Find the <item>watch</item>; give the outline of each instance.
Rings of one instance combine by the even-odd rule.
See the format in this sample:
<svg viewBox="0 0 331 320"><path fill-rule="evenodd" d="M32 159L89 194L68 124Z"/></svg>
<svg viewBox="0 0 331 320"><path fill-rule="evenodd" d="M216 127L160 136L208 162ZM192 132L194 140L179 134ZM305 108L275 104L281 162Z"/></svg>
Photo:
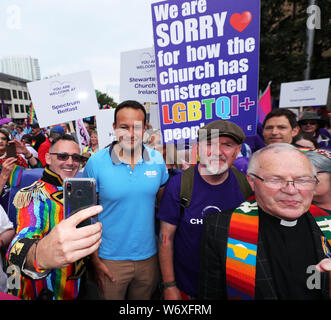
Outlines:
<svg viewBox="0 0 331 320"><path fill-rule="evenodd" d="M172 282L163 282L162 285L164 289L172 287L176 287L176 282L174 281Z"/></svg>

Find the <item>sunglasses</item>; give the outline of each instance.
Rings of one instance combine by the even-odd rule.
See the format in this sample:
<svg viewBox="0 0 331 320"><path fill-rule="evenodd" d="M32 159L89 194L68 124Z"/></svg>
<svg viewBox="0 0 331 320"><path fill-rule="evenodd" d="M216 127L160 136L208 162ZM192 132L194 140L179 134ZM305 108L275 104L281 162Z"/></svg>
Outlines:
<svg viewBox="0 0 331 320"><path fill-rule="evenodd" d="M302 123L300 124L305 125L309 124L312 125L316 125L319 123L315 120L304 120L300 122Z"/></svg>
<svg viewBox="0 0 331 320"><path fill-rule="evenodd" d="M87 159L86 157L82 156L79 154L75 153L70 155L71 154L65 153L50 153L50 155L55 155L57 156L57 160L62 161L66 161L71 157L74 163L75 162L82 163L86 161Z"/></svg>

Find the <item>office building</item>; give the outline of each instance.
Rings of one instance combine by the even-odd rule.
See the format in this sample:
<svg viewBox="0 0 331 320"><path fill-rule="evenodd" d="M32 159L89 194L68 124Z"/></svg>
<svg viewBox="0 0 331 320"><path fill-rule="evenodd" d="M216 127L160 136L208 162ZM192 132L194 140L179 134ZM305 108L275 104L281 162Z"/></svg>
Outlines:
<svg viewBox="0 0 331 320"><path fill-rule="evenodd" d="M27 84L28 80L9 75L8 74L0 73L0 109L2 106L2 102L4 103L6 111L6 117L16 120L15 122L22 122L27 116L27 112L31 103L31 98L28 91Z"/></svg>
<svg viewBox="0 0 331 320"><path fill-rule="evenodd" d="M41 79L40 69L38 59L34 58L30 56L4 56L1 60L1 72L7 74L31 81L36 81Z"/></svg>

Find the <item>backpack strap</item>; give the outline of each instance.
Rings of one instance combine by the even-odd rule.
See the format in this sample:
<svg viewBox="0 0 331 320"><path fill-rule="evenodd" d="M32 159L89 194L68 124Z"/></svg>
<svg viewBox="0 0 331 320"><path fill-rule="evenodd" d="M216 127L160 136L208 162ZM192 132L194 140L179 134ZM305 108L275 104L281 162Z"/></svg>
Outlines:
<svg viewBox="0 0 331 320"><path fill-rule="evenodd" d="M245 174L240 171L233 165L232 164L231 169L232 171L235 176L238 183L241 191L245 200L246 200L252 196L254 194L252 189L248 182Z"/></svg>
<svg viewBox="0 0 331 320"><path fill-rule="evenodd" d="M182 172L181 179L180 200L180 212L181 218L184 214L184 209L188 207L190 204L193 191L194 175L194 166L189 167L189 168Z"/></svg>
<svg viewBox="0 0 331 320"><path fill-rule="evenodd" d="M194 166L187 168L182 174L181 177L180 200L180 214L182 218L184 215L184 211L190 204L192 196L193 191L194 177ZM254 194L246 178L245 174L239 171L235 166L231 166L231 170L235 176L241 191L245 200L249 198Z"/></svg>

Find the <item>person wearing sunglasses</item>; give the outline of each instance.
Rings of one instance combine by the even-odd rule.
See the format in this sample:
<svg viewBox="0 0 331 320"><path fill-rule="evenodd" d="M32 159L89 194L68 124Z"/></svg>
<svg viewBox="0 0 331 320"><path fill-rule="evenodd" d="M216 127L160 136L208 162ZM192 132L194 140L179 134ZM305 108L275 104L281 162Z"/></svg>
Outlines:
<svg viewBox="0 0 331 320"><path fill-rule="evenodd" d="M321 117L315 112L307 111L304 111L299 117L298 123L302 132L309 134L314 137L317 141L319 145L319 148L324 149L331 150L331 137L328 131L322 128L323 122L323 120L319 118Z"/></svg>
<svg viewBox="0 0 331 320"><path fill-rule="evenodd" d="M22 176L23 169L28 168L38 168L42 167L42 166L38 158L34 157L33 153L25 146L24 142L15 140L11 141L9 133L6 129L0 127L0 196L0 202L6 212L8 212L9 204L9 194L13 185L18 181L17 177ZM16 154L8 154L8 150L7 148L9 144L15 145Z"/></svg>
<svg viewBox="0 0 331 320"><path fill-rule="evenodd" d="M257 299L304 300L329 299L329 272L318 273L330 268L331 247L328 242L330 235L320 222L324 218L310 211L311 202L319 181L317 173L306 154L288 143L275 143L257 151L250 158L247 173L247 178L255 194L252 198L241 204L238 208L215 215L208 215L204 220L200 262L200 299L237 299L252 300Z"/></svg>
<svg viewBox="0 0 331 320"><path fill-rule="evenodd" d="M8 249L7 256L9 264L19 268L20 280L19 285L11 289L10 293L24 299L32 299L43 298L60 300L65 299L76 299L78 295L80 286L80 279L85 270L83 258L93 253L100 246L102 227L100 222L80 228L75 228L79 223L102 211L102 206L94 206L80 211L64 220L63 207L63 180L75 176L84 157L79 154L80 150L79 146L71 135L63 135L54 140L46 156L46 165L41 178L31 185L20 190L16 195L13 202L18 211L17 216L17 231Z"/></svg>
<svg viewBox="0 0 331 320"><path fill-rule="evenodd" d="M29 152L25 147L24 150L17 150L17 148L21 146L22 145L19 141L11 140L8 131L2 128L0 130L0 165L4 165L2 164L6 162L14 163L22 167L28 167L29 165L19 153L23 153L23 152L27 159L32 159L31 161L35 160L31 152ZM11 159L13 161L5 161L10 159L9 158L7 154L7 148L10 143L16 144L16 151L20 151L16 153L16 161L12 156ZM32 163L35 164L35 162Z"/></svg>

